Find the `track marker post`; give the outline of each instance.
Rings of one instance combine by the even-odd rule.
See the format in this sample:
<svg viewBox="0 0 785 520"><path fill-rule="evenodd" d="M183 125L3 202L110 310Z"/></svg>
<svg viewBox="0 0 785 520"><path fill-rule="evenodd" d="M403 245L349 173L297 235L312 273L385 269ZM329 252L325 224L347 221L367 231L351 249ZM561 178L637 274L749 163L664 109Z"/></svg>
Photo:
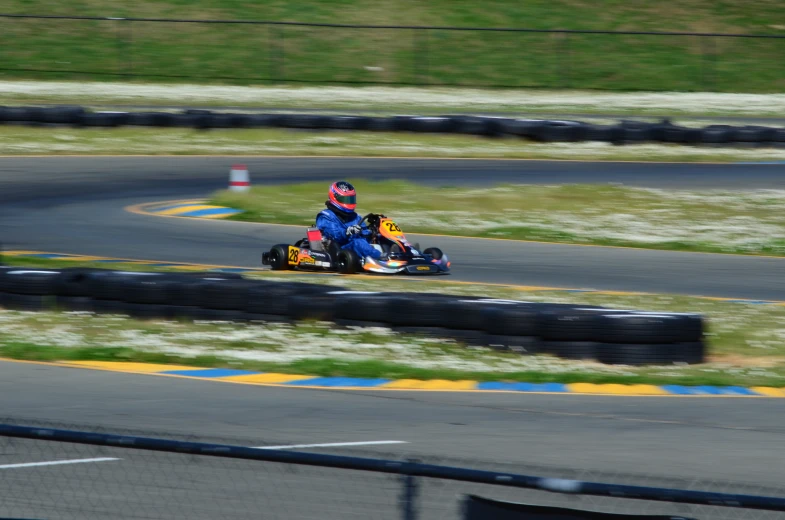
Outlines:
<svg viewBox="0 0 785 520"><path fill-rule="evenodd" d="M248 191L250 188L250 181L249 172L247 166L242 164L236 164L232 166L230 173L229 186L229 191Z"/></svg>

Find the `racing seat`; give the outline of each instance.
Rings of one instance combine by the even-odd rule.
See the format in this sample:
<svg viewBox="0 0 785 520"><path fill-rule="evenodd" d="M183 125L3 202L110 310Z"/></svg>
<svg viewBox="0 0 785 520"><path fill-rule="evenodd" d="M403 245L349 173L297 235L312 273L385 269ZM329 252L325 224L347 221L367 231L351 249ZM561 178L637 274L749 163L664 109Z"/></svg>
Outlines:
<svg viewBox="0 0 785 520"><path fill-rule="evenodd" d="M315 227L307 228L307 237L310 249L314 251L324 251L324 239L319 229Z"/></svg>

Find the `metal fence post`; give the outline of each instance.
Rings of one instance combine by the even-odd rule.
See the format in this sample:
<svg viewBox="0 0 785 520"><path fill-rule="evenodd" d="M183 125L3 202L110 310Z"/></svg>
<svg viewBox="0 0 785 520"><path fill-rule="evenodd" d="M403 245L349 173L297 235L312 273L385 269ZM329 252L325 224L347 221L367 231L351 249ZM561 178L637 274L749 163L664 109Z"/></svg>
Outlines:
<svg viewBox="0 0 785 520"><path fill-rule="evenodd" d="M285 25L278 26L271 24L268 27L268 41L270 69L270 78L272 82L285 81L285 63L284 36Z"/></svg>
<svg viewBox="0 0 785 520"><path fill-rule="evenodd" d="M133 65L132 44L133 40L132 25L132 21L125 18L108 18L108 20L114 20L118 22L117 25L116 38L118 54L118 74L123 75L133 76ZM127 35L123 37L123 25L127 23ZM126 71L122 71L124 63Z"/></svg>
<svg viewBox="0 0 785 520"><path fill-rule="evenodd" d="M276 77L276 60L277 54L276 47L274 41L274 25L267 25L268 54L269 70L268 68L269 79L274 82Z"/></svg>
<svg viewBox="0 0 785 520"><path fill-rule="evenodd" d="M127 31L125 51L127 67L127 73L129 77L133 77L134 73L133 48L133 32L132 28L133 21L129 20L124 20L125 25L126 23Z"/></svg>
<svg viewBox="0 0 785 520"><path fill-rule="evenodd" d="M561 76L562 74L562 88L570 88L571 84L571 48L570 33L563 33L563 59Z"/></svg>
<svg viewBox="0 0 785 520"><path fill-rule="evenodd" d="M422 29L414 28L413 38L414 42L414 76L416 84L428 84L429 68L429 55L428 34L427 29Z"/></svg>
<svg viewBox="0 0 785 520"><path fill-rule="evenodd" d="M714 41L714 37L708 36L700 37L702 42L702 76L702 81L704 90L711 91L714 84L714 71L716 70L715 63L716 55Z"/></svg>
<svg viewBox="0 0 785 520"><path fill-rule="evenodd" d="M403 471L401 476L402 488L402 492L400 497L401 513L402 520L417 520L417 512L416 501L419 484L418 478L406 472L407 464L418 462L414 460L408 460L403 466Z"/></svg>

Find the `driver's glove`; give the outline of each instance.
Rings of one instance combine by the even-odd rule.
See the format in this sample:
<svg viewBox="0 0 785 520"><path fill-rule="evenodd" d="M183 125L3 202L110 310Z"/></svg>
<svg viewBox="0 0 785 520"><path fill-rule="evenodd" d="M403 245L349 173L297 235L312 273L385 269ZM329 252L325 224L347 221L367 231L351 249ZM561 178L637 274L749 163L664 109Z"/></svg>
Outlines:
<svg viewBox="0 0 785 520"><path fill-rule="evenodd" d="M354 225L347 228L346 232L346 236L348 237L352 237L360 234L362 230L362 228L358 225Z"/></svg>

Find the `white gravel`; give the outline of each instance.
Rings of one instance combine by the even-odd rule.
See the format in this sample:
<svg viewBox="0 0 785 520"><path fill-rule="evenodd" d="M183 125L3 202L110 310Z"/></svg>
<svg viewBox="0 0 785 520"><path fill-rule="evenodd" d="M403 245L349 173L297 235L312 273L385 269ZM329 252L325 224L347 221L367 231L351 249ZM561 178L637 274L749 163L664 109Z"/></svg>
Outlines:
<svg viewBox="0 0 785 520"><path fill-rule="evenodd" d="M759 251L764 246L785 242L785 220L781 217L785 206L785 190L755 190L747 192L711 191L672 191L625 187L625 194L631 198L640 200L645 207L623 206L612 200L606 200L598 196L595 207L570 210L541 210L526 208L524 202L520 208L507 206L500 212L480 216L470 211L399 211L395 217L404 228L423 227L451 229L465 233L486 232L502 237L511 233L500 229L531 228L554 234L568 233L584 241L607 240L611 239L648 244L667 242L704 243L732 251ZM446 206L461 198L459 194L447 194ZM779 248L785 252L785 244ZM477 189L470 193L476 196Z"/></svg>
<svg viewBox="0 0 785 520"><path fill-rule="evenodd" d="M678 112L688 114L782 114L785 110L785 94L703 93L660 92L656 93L610 93L571 91L499 90L432 88L378 87L344 87L330 86L308 87L265 87L198 85L193 84L171 85L110 82L20 81L0 81L0 98L37 97L65 100L70 98L91 99L92 103L121 102L145 103L154 101L180 104L195 103L256 104L261 106L318 107L361 107L385 104L397 106L424 107L435 106L465 110L502 110L605 111Z"/></svg>

